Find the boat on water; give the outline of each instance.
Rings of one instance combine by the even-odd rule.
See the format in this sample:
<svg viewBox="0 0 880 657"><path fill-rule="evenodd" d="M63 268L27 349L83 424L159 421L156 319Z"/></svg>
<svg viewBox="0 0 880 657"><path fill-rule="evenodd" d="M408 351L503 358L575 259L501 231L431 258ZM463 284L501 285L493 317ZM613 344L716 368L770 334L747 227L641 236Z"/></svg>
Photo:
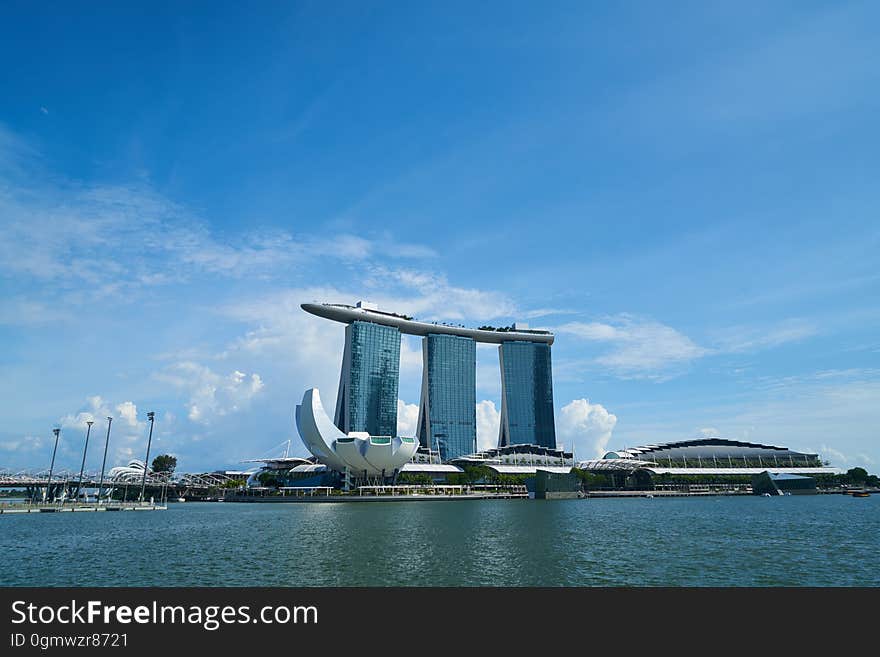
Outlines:
<svg viewBox="0 0 880 657"><path fill-rule="evenodd" d="M856 497L863 498L870 497L870 493L867 491L854 491L850 494L854 497Z"/></svg>

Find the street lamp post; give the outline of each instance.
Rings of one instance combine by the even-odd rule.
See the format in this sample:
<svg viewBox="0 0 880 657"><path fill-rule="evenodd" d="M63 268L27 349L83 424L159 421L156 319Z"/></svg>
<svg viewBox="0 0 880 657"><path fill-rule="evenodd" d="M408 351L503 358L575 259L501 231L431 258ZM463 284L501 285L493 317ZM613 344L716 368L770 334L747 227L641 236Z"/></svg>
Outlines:
<svg viewBox="0 0 880 657"><path fill-rule="evenodd" d="M82 483L85 463L91 427L94 422L92 421L87 421L87 434L86 436L82 460L77 489L77 498L80 498L82 494Z"/></svg>
<svg viewBox="0 0 880 657"><path fill-rule="evenodd" d="M48 477L46 489L46 493L44 496L44 503L46 499L50 492L52 475L54 469L54 465L57 449L60 432L60 428L56 428L52 430L55 436L55 440L49 474Z"/></svg>
<svg viewBox="0 0 880 657"><path fill-rule="evenodd" d="M142 483L139 501L143 504L145 492L145 484L149 460L150 448L154 422L155 412L148 412L147 417L150 422L150 426L147 449L144 465L144 469L142 479Z"/></svg>
<svg viewBox="0 0 880 657"><path fill-rule="evenodd" d="M105 441L105 445L98 491L98 502L100 505L101 496L103 485L105 467L112 421L113 417L109 416L107 417L108 423Z"/></svg>

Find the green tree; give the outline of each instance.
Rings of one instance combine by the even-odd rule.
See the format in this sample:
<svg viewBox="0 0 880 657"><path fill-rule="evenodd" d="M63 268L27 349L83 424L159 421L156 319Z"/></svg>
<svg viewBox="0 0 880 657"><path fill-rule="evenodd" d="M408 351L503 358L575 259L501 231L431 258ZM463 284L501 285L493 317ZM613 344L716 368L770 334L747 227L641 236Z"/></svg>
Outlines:
<svg viewBox="0 0 880 657"><path fill-rule="evenodd" d="M152 470L157 473L173 473L177 464L177 457L167 454L163 454L155 457L152 463Z"/></svg>
<svg viewBox="0 0 880 657"><path fill-rule="evenodd" d="M482 465L464 465L463 468L464 483L471 484L489 480L494 473L490 468Z"/></svg>
<svg viewBox="0 0 880 657"><path fill-rule="evenodd" d="M397 483L401 485L430 485L434 483L431 476L425 473L401 473L397 479Z"/></svg>
<svg viewBox="0 0 880 657"><path fill-rule="evenodd" d="M272 487L276 488L281 486L285 483L279 478L277 470L262 471L256 476L261 485L265 487Z"/></svg>
<svg viewBox="0 0 880 657"><path fill-rule="evenodd" d="M847 477L850 483L855 484L864 484L868 477L868 473L864 468L858 467L854 467L847 471Z"/></svg>
<svg viewBox="0 0 880 657"><path fill-rule="evenodd" d="M572 472L580 478L582 487L586 490L609 487L611 486L611 482L610 477L606 474L598 474L576 468L572 468Z"/></svg>

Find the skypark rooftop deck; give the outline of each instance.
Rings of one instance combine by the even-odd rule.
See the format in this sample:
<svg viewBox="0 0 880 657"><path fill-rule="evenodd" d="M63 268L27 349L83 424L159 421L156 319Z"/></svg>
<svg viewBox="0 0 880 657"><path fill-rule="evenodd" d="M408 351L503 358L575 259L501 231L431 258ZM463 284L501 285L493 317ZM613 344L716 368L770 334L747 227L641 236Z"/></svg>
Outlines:
<svg viewBox="0 0 880 657"><path fill-rule="evenodd" d="M481 328L475 329L439 323L417 321L407 316L380 311L366 306L352 306L341 304L307 303L301 305L303 310L317 316L346 324L356 321L364 321L397 328L401 333L420 336L431 334L445 334L471 338L477 342L498 344L511 341L525 341L552 344L555 337L550 331L519 328L502 327L497 329Z"/></svg>

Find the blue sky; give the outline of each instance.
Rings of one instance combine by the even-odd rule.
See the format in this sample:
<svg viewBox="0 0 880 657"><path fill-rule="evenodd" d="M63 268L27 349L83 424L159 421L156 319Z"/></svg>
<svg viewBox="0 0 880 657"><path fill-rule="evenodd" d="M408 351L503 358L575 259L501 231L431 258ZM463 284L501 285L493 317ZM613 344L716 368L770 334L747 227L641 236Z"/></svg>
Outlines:
<svg viewBox="0 0 880 657"><path fill-rule="evenodd" d="M317 386L332 405L339 373L344 329L300 311L300 302L369 300L419 318L475 325L521 321L556 331L554 381L559 441L586 458L605 449L714 434L819 452L836 466L880 465L880 184L880 68L876 67L878 6L869 2L487 3L211 3L3 4L0 13L0 261L0 468L47 467L53 425L62 425L61 465L78 466L85 419L114 415L111 461L143 456L146 410L157 411L155 450L177 454L183 471L239 466L240 460L275 453L285 439L303 454L292 423L293 407L306 387ZM497 437L499 394L497 351L478 351L478 422L483 445ZM400 426L414 427L421 367L418 342L407 337L401 355Z"/></svg>

